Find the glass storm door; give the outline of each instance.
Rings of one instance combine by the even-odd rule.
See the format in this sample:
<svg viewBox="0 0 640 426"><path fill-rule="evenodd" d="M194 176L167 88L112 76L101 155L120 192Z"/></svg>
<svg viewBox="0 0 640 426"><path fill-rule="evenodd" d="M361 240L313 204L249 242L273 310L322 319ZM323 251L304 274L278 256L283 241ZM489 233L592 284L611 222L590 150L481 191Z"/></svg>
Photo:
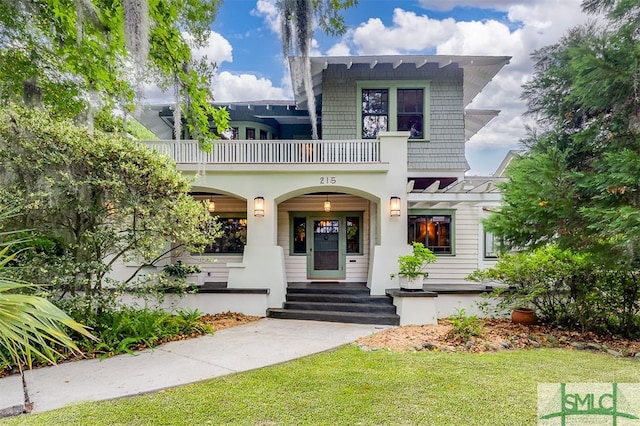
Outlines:
<svg viewBox="0 0 640 426"><path fill-rule="evenodd" d="M340 243L343 232L341 229L341 220L334 218L328 219L316 219L312 220L313 238L308 259L308 272L309 278L345 278L344 270L345 256Z"/></svg>

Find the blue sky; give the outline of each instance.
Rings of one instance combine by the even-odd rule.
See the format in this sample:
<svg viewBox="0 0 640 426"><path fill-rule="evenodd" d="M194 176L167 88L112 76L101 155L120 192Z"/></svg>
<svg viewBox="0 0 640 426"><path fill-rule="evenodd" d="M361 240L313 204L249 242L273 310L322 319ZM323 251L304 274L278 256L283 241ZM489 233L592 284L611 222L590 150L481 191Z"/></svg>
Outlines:
<svg viewBox="0 0 640 426"><path fill-rule="evenodd" d="M518 148L518 142L525 134L525 122L522 116L524 105L520 98L521 85L530 78L532 70L529 54L534 50L556 42L571 27L585 22L590 18L581 12L579 0L359 0L359 5L343 13L349 30L343 37L329 37L316 30L311 55L439 54L452 55L512 55L512 60L476 98L469 108L501 109L501 113L467 143L467 157L471 166L470 174L488 175L494 171L509 150ZM278 32L279 28L274 0L226 0L220 7L208 48L199 52L219 64L212 90L217 102L292 98L288 72L283 56Z"/></svg>

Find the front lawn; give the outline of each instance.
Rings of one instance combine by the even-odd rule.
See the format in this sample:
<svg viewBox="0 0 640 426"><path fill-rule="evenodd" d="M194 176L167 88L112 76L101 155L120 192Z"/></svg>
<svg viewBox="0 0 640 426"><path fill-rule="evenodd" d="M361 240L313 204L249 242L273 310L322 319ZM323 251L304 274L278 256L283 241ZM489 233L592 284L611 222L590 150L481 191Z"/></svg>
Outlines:
<svg viewBox="0 0 640 426"><path fill-rule="evenodd" d="M219 425L490 425L536 425L538 383L579 382L640 383L640 362L630 359L619 359L608 355L562 349L543 349L477 353L444 353L434 352L396 353L385 351L366 352L351 344L337 350L262 369L168 390L156 394L99 403L88 403L36 415L28 415L0 421L1 425Z"/></svg>

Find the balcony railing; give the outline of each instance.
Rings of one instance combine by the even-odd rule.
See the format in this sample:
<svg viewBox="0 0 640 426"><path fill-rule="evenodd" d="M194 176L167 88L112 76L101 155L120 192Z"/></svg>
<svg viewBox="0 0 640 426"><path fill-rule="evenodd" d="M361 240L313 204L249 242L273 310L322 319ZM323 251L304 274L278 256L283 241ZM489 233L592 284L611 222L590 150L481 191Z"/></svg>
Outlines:
<svg viewBox="0 0 640 426"><path fill-rule="evenodd" d="M200 149L197 141L189 140L176 141L172 140L166 141L144 141L148 146L157 151L168 155L178 163L207 164L285 164L308 163L318 164L325 163L380 163L380 144L378 140L233 140L219 140L214 142L211 154Z"/></svg>

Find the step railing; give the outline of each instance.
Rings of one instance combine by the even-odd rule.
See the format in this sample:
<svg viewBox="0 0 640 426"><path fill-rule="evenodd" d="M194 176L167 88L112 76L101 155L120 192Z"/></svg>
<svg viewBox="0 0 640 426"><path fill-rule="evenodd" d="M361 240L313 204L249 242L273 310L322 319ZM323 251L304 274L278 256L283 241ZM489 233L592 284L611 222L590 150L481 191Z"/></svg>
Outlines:
<svg viewBox="0 0 640 426"><path fill-rule="evenodd" d="M211 152L204 152L200 148L197 140L184 140L142 141L149 147L161 153L169 155L176 163L193 164L287 164L310 163L314 164L341 163L380 163L380 140L371 140L222 140L214 141Z"/></svg>

